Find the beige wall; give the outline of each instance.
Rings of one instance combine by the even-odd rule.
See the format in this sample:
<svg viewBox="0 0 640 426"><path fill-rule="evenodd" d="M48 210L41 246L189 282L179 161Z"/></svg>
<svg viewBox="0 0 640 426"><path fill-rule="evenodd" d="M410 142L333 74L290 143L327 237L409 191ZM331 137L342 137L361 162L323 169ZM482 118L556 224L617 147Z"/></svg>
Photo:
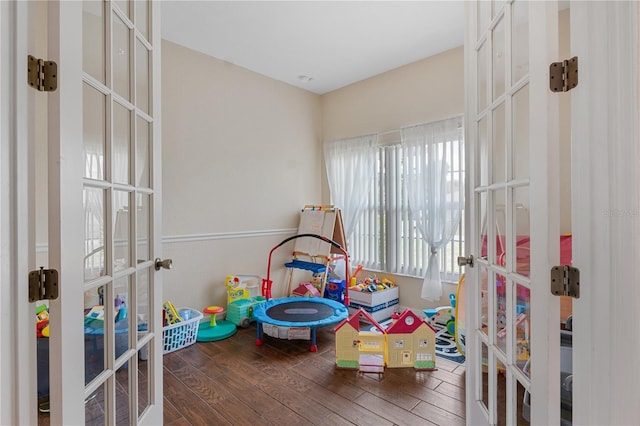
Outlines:
<svg viewBox="0 0 640 426"><path fill-rule="evenodd" d="M321 203L321 108L319 96L164 40L162 46L163 216L164 257L174 259L174 269L164 272L164 298L178 305L201 309L210 304L226 305L225 275L232 274L266 275L268 254L271 248L295 231L298 225L298 212L306 204Z"/></svg>
<svg viewBox="0 0 640 426"><path fill-rule="evenodd" d="M174 259L174 268L164 273L164 297L177 305L200 309L209 304L226 305L225 276L229 274L247 274L265 276L269 250L297 229L300 208L306 204L329 202L320 141L380 131L398 130L402 126L436 120L463 113L463 51L461 47L380 75L321 96L281 83L228 63L164 41L162 69L163 133L163 212L164 256ZM434 305L420 299L421 278L393 277L400 287L400 304L418 309ZM272 274L278 277L282 274L281 266L290 251L284 247L274 253ZM442 304L448 303L447 295L456 289L452 284L446 288Z"/></svg>
<svg viewBox="0 0 640 426"><path fill-rule="evenodd" d="M351 85L322 96L322 122L323 140L330 140L379 132L392 132L384 137L385 140L394 139L399 140L399 129L404 126L435 121L464 113L464 82L463 47L459 47L434 56ZM400 305L418 309L449 304L448 295L456 290L455 284L445 284L442 299L436 303L427 302L420 297L422 279L404 276L393 276L378 273L378 277L389 277L399 285ZM323 169L323 201L329 203L328 188L326 184L326 176Z"/></svg>
<svg viewBox="0 0 640 426"><path fill-rule="evenodd" d="M357 136L370 133L398 130L403 126L434 121L464 113L463 47L459 47L354 84L322 96L322 128L324 140Z"/></svg>

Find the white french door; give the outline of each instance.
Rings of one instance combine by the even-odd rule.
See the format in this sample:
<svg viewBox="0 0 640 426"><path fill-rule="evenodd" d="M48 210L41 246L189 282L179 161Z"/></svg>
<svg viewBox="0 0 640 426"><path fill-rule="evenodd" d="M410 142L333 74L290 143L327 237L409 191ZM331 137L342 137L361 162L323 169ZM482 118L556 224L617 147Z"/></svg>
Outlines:
<svg viewBox="0 0 640 426"><path fill-rule="evenodd" d="M549 288L549 270L559 263L559 224L558 97L549 91L548 65L558 59L558 2L533 2L517 0L467 2L465 7L466 15L465 57L467 96L465 108L468 133L468 209L470 213L467 239L470 253L475 257L475 267L466 269L468 326L466 332L467 369L466 394L467 424L556 424L560 422L560 344L559 300L551 295Z"/></svg>
<svg viewBox="0 0 640 426"><path fill-rule="evenodd" d="M578 56L580 74L578 86L568 94L552 95L548 88L548 65L566 58L556 56L558 41L557 2L524 2L518 1L467 2L466 13L465 63L468 88L466 101L469 159L476 159L469 167L468 252L477 256L476 267L468 268L467 341L467 424L637 424L640 414L637 396L640 392L640 365L627 357L640 351L640 333L631 325L640 322L639 255L640 251L639 126L639 10L637 2L570 1L570 56ZM571 367L572 381L560 381L562 363L559 351L559 300L549 292L549 267L559 263L558 232L558 168L571 169L571 196L572 265L580 269L580 298L573 301ZM570 131L570 159L558 165L558 96L571 96ZM560 410L561 389L571 394L570 406Z"/></svg>
<svg viewBox="0 0 640 426"><path fill-rule="evenodd" d="M160 35L158 6L150 1L48 1L48 60L58 63L58 89L47 94L49 118L48 155L49 266L60 273L59 298L50 302L50 424L160 424L162 420L162 286L161 273L156 272L154 259L161 253L160 120Z"/></svg>

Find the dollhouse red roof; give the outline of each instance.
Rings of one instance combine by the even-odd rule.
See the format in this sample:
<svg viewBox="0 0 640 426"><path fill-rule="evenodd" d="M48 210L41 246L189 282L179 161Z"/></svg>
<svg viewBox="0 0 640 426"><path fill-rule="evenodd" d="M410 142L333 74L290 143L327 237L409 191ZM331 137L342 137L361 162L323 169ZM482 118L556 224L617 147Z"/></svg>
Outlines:
<svg viewBox="0 0 640 426"><path fill-rule="evenodd" d="M360 319L361 315L374 326L383 333L385 332L383 327L364 310L360 307L353 315L344 320L340 323L334 328L334 332L338 331L342 326L348 323L357 331L360 332Z"/></svg>
<svg viewBox="0 0 640 426"><path fill-rule="evenodd" d="M411 334L423 324L427 325L430 328L435 332L435 329L423 319L418 316L409 309L405 309L400 315L397 320L390 325L386 330L386 334Z"/></svg>

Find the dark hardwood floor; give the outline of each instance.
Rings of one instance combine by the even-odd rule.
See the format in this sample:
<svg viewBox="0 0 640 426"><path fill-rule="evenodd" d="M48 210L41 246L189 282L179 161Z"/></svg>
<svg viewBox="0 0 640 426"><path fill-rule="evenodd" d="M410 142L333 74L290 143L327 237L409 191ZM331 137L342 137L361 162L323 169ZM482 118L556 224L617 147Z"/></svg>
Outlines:
<svg viewBox="0 0 640 426"><path fill-rule="evenodd" d="M452 426L465 424L465 407L464 396L465 366L437 357L437 371L418 371L411 368L387 368L380 379L377 374L359 375L356 371L335 369L335 344L332 326L317 330L318 352L309 352L310 340L283 340L266 336L263 346L256 346L256 323L245 329L240 328L234 336L217 342L197 343L164 356L164 424L170 426L197 425L373 425L443 425ZM95 411L97 420L104 418L98 397L88 402L92 407L88 415ZM126 370L122 369L118 382L122 382L123 406L126 406ZM49 425L49 414L39 413L39 426ZM118 411L118 422L129 423L128 413Z"/></svg>
<svg viewBox="0 0 640 426"><path fill-rule="evenodd" d="M225 340L207 343L198 343L164 356L164 425L352 425L465 425L464 382L464 366L441 358L437 358L437 371L417 371L411 368L386 369L381 379L375 374L360 376L356 371L335 369L335 346L332 326L319 329L317 333L318 352L309 352L309 340L282 340L266 336L263 346L255 346L256 332L254 323L247 329L239 329L237 334Z"/></svg>

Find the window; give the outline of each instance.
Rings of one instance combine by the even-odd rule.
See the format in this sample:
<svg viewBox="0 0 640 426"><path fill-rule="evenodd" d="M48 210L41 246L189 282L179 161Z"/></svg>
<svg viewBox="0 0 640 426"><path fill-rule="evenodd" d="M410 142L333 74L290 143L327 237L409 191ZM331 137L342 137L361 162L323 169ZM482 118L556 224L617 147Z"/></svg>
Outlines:
<svg viewBox="0 0 640 426"><path fill-rule="evenodd" d="M404 168L416 162L416 158L403 158L403 149L400 141L378 147L374 168L375 172L375 182L368 195L364 213L356 223L353 234L349 240L349 251L352 265L361 264L368 269L418 277L424 277L427 269L430 249L422 236L410 211L403 180ZM460 137L448 138L438 144L438 148L446 158L447 203L460 203L464 198L464 144L461 130ZM457 264L457 257L464 254L464 246L463 211L456 231L451 241L439 250L441 280L448 282L457 282L462 270Z"/></svg>

